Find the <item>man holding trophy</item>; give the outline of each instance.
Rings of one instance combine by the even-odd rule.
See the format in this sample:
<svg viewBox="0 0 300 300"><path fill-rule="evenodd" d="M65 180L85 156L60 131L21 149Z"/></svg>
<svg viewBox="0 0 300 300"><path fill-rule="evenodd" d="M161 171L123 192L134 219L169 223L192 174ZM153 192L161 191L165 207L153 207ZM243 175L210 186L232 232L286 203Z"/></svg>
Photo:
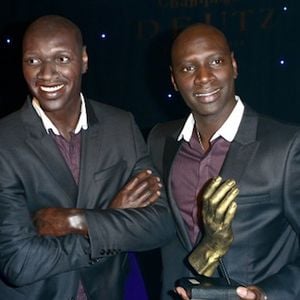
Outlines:
<svg viewBox="0 0 300 300"><path fill-rule="evenodd" d="M185 103L191 112L187 119L160 124L153 128L148 139L153 161L163 177L177 229L177 234L169 244L162 248L163 276L163 289L161 299L194 299L201 299L201 293L211 293L208 299L281 300L285 299L292 300L300 299L300 258L299 243L300 221L300 131L299 127L287 125L256 113L235 94L235 80L238 74L237 63L224 34L215 27L205 24L194 24L182 31L173 42L171 52L171 79L175 90L179 91ZM176 293L172 293L175 283L180 278Z"/></svg>

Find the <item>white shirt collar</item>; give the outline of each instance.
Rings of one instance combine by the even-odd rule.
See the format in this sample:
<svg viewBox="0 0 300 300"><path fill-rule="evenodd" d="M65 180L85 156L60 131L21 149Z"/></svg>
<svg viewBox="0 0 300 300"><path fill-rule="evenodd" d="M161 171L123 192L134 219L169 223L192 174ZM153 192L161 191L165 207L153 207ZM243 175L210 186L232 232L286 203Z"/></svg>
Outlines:
<svg viewBox="0 0 300 300"><path fill-rule="evenodd" d="M49 135L50 130L52 130L55 135L60 135L60 134L57 128L53 123L48 117L42 109L37 99L33 97L32 102L32 104L35 110L41 119L46 130ZM81 129L85 130L88 128L87 117L86 109L85 100L82 93L80 93L81 103L80 117L74 131L75 134L79 133Z"/></svg>
<svg viewBox="0 0 300 300"><path fill-rule="evenodd" d="M231 113L227 119L223 124L215 133L209 141L212 141L221 136L229 142L232 142L237 132L243 115L244 109L244 105L241 100L239 96L234 96L237 102L234 108ZM179 141L183 139L188 142L190 141L195 124L195 120L191 112L184 125L184 126L177 139Z"/></svg>

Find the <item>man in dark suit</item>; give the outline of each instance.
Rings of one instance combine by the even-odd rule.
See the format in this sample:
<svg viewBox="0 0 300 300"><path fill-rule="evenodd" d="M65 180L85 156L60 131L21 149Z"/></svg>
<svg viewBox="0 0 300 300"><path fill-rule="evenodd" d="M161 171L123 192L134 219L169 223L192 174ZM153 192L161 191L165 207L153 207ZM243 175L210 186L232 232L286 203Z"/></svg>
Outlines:
<svg viewBox="0 0 300 300"><path fill-rule="evenodd" d="M171 79L174 86L181 94L191 113L187 119L157 125L149 135L149 146L154 163L163 177L177 228L177 236L167 245L162 248L163 276L163 299L171 299L166 292L172 290L177 279L193 275L192 268L185 262L195 252L207 259L207 268L213 266L215 276L219 276L218 271L219 256L215 254L217 249L212 249L213 254L208 256L203 243L207 242L206 234L212 229L207 224L217 222L215 233L220 236L224 233L232 231L233 241L223 256L223 261L230 277L242 284L236 291L241 299L270 299L275 300L290 299L300 299L300 287L299 283L300 269L299 235L300 229L300 131L298 127L289 126L258 114L245 104L235 93L235 80L237 76L237 64L223 33L214 27L204 24L194 24L181 32L173 42L171 53ZM223 200L217 205L211 205L210 209L202 210L202 195L205 184L212 178L220 175L224 181L232 178L236 181L239 191L236 200L228 202L225 206ZM183 289L176 289L184 299L188 299ZM206 219L207 211L216 218L212 221ZM225 237L222 242L228 243ZM227 218L228 212L231 217Z"/></svg>
<svg viewBox="0 0 300 300"><path fill-rule="evenodd" d="M81 76L87 71L88 59L79 28L69 20L59 16L50 15L39 18L28 27L23 40L23 73L31 93L22 109L2 119L0 125L0 298L14 300L122 299L125 279L128 272L127 251L142 251L161 246L173 232L172 218L165 202L165 196L155 172L149 159L147 148L131 114L113 107L86 99L81 93Z"/></svg>

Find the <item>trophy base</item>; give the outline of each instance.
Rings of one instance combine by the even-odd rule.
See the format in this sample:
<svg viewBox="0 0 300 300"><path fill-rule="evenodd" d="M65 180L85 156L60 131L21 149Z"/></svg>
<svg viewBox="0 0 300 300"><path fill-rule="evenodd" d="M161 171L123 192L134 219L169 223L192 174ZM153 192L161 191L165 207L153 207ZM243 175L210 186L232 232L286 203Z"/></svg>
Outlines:
<svg viewBox="0 0 300 300"><path fill-rule="evenodd" d="M236 288L241 285L236 282L232 281L231 285L228 284L224 278L207 277L202 275L198 275L197 277L185 277L180 279L176 282L176 286L179 286L185 289L190 299L195 300L240 300L236 292Z"/></svg>

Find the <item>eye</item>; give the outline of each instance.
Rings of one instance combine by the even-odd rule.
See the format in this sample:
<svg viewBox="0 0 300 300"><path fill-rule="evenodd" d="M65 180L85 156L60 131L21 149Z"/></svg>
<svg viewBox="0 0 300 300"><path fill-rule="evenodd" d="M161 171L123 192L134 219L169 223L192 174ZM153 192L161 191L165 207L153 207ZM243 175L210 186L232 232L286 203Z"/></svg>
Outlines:
<svg viewBox="0 0 300 300"><path fill-rule="evenodd" d="M216 58L218 59L215 59L211 61L211 65L213 65L218 66L223 64L224 63L224 59L220 58Z"/></svg>
<svg viewBox="0 0 300 300"><path fill-rule="evenodd" d="M195 70L195 66L189 65L191 66L184 66L182 69L183 72L193 72Z"/></svg>
<svg viewBox="0 0 300 300"><path fill-rule="evenodd" d="M32 57L27 57L29 58L25 58L24 61L25 63L32 66L36 66L40 64L41 63L40 59Z"/></svg>
<svg viewBox="0 0 300 300"><path fill-rule="evenodd" d="M63 55L56 58L57 63L64 64L66 64L70 62L70 57Z"/></svg>

